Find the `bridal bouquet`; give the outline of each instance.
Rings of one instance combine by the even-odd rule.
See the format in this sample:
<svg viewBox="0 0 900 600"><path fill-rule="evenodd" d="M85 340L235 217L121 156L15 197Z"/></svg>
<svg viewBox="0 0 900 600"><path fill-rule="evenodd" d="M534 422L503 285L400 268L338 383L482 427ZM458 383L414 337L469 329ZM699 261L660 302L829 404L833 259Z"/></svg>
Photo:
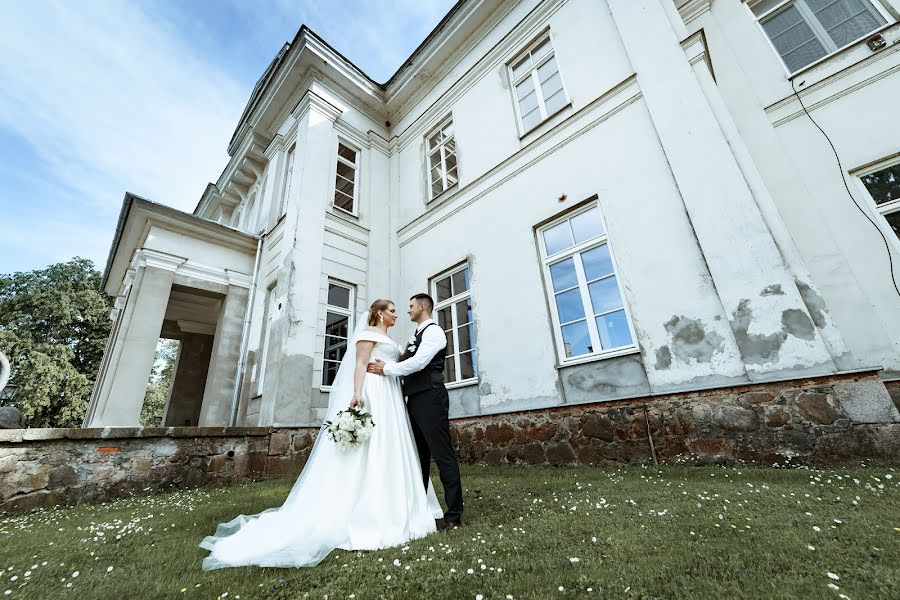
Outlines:
<svg viewBox="0 0 900 600"><path fill-rule="evenodd" d="M336 414L333 421L328 421L324 423L328 437L342 449L346 450L360 445L369 438L375 425L371 413L363 412L356 408L349 408Z"/></svg>

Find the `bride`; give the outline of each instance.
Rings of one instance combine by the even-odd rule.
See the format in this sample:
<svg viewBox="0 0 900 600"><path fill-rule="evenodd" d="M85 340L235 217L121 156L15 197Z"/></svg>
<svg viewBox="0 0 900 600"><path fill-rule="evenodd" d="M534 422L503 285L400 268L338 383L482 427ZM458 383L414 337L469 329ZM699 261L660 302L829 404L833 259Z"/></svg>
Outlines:
<svg viewBox="0 0 900 600"><path fill-rule="evenodd" d="M256 515L241 515L218 526L214 535L204 538L199 546L212 552L203 561L202 570L251 565L270 567L305 567L317 565L335 548L347 550L371 550L395 546L436 531L435 519L443 517L443 513L430 482L427 491L422 485L422 474L399 378L366 373L369 360L397 361L401 350L386 332L398 320L395 305L387 300L375 300L365 318L360 318L330 392L326 420L331 420L340 411L352 406L361 406L372 415L375 427L368 441L357 447L343 451L320 430L306 465L282 506L268 509Z"/></svg>

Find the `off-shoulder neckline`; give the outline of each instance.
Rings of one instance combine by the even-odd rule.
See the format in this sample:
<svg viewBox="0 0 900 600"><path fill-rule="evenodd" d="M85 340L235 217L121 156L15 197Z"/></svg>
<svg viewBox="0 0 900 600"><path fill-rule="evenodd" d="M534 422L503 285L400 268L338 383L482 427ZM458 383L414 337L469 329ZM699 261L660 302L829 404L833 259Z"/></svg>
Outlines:
<svg viewBox="0 0 900 600"><path fill-rule="evenodd" d="M373 336L378 336L388 341L393 344L395 343L393 339L388 336L377 331L373 331L368 329L364 329L361 333L365 333L375 335Z"/></svg>

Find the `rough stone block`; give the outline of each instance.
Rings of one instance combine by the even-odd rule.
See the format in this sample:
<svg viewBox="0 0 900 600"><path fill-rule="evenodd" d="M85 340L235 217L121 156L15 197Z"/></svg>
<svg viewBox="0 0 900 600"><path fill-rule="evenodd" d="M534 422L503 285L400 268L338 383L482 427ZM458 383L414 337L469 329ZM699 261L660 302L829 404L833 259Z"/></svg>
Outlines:
<svg viewBox="0 0 900 600"><path fill-rule="evenodd" d="M853 421L860 423L881 423L900 422L900 415L890 396L884 384L878 378L872 378L853 381L840 381L835 384L834 389L835 398L842 409Z"/></svg>
<svg viewBox="0 0 900 600"><path fill-rule="evenodd" d="M585 417L580 433L589 438L594 438L609 442L613 441L614 437L614 427L610 420L604 416L596 414L592 414Z"/></svg>
<svg viewBox="0 0 900 600"><path fill-rule="evenodd" d="M68 465L63 465L52 469L49 473L48 482L49 487L52 489L69 486L76 484L79 479L77 470L73 467Z"/></svg>
<svg viewBox="0 0 900 600"><path fill-rule="evenodd" d="M799 395L795 401L800 410L800 414L806 419L818 424L830 424L841 417L843 415L831 405L828 400L828 396L824 393L818 392L804 392Z"/></svg>
<svg viewBox="0 0 900 600"><path fill-rule="evenodd" d="M268 453L271 455L283 455L288 453L291 443L291 433L286 431L276 431L271 434L269 438Z"/></svg>

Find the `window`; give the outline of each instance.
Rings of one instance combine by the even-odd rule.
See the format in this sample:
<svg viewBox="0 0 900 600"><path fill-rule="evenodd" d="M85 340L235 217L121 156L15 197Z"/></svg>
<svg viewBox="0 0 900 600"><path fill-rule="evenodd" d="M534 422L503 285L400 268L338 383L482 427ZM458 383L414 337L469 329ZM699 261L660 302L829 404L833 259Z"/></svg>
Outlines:
<svg viewBox="0 0 900 600"><path fill-rule="evenodd" d="M852 43L885 24L886 20L870 0L764 0L754 5L752 9L760 24L790 72L794 72L839 49Z"/></svg>
<svg viewBox="0 0 900 600"><path fill-rule="evenodd" d="M353 289L349 286L329 281L326 304L326 318L324 342L324 360L322 376L322 386L329 386L333 383L342 359L346 353L351 325L351 308L353 304Z"/></svg>
<svg viewBox="0 0 900 600"><path fill-rule="evenodd" d="M549 33L533 44L523 55L513 60L509 69L515 96L517 113L521 126L522 133L529 131L541 122L561 109L568 104L551 43Z"/></svg>
<svg viewBox="0 0 900 600"><path fill-rule="evenodd" d="M240 230L242 223L241 223L243 215L243 208L240 206L235 209L232 215L231 222L231 226Z"/></svg>
<svg viewBox="0 0 900 600"><path fill-rule="evenodd" d="M355 215L358 165L359 152L355 149L340 141L338 146L335 190L333 203L335 207Z"/></svg>
<svg viewBox="0 0 900 600"><path fill-rule="evenodd" d="M900 161L880 167L876 170L861 176L863 184L874 202L879 213L883 215L889 226L900 239Z"/></svg>
<svg viewBox="0 0 900 600"><path fill-rule="evenodd" d="M445 384L472 381L477 378L477 365L475 345L475 333L470 286L469 267L465 265L442 274L432 280L432 294L435 301L435 309L438 323L447 336L447 343L444 376Z"/></svg>
<svg viewBox="0 0 900 600"><path fill-rule="evenodd" d="M614 263L599 207L595 204L589 208L539 229L540 244L547 281L551 288L547 290L551 305L561 361L592 355L601 355L634 347L634 339L629 318L621 296Z"/></svg>
<svg viewBox="0 0 900 600"><path fill-rule="evenodd" d="M452 119L448 119L431 133L427 138L426 145L427 161L429 169L430 198L435 198L458 183L456 148Z"/></svg>
<svg viewBox="0 0 900 600"><path fill-rule="evenodd" d="M276 301L276 288L274 285L266 290L266 296L263 319L263 328L258 351L258 359L254 367L254 375L257 381L257 394L262 394L265 376L269 342L271 338L271 329L273 320L277 310Z"/></svg>
<svg viewBox="0 0 900 600"><path fill-rule="evenodd" d="M281 201L277 218L280 218L286 211L287 206L291 193L293 185L293 174L295 158L296 145L293 145L288 152L286 162L286 170L283 188L284 192Z"/></svg>

